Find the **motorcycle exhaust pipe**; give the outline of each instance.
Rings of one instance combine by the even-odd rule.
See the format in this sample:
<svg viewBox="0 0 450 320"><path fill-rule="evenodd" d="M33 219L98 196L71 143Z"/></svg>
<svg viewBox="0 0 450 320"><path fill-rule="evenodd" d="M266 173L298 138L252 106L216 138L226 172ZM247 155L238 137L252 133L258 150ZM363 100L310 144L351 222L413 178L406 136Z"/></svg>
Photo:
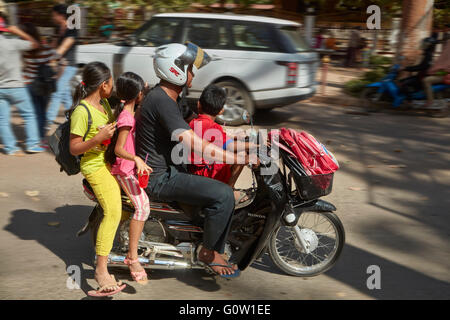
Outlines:
<svg viewBox="0 0 450 320"><path fill-rule="evenodd" d="M157 269L168 270L191 269L193 265L187 261L183 259L179 259L158 254L157 254L153 261L145 257L140 256L139 261L144 268ZM108 258L108 266L124 266L129 267L123 262L126 256L114 254L110 254Z"/></svg>

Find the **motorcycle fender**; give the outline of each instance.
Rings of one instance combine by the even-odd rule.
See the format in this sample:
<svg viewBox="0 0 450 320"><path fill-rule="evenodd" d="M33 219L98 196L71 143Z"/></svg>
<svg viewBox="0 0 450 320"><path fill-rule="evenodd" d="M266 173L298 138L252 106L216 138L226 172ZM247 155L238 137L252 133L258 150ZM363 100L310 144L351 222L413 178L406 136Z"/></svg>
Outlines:
<svg viewBox="0 0 450 320"><path fill-rule="evenodd" d="M296 226L300 217L303 212L331 212L336 210L336 207L332 204L326 201L322 200L318 200L313 203L309 205L293 209L294 210L285 211L282 221L283 225L288 226ZM295 216L295 220L289 224L284 218L285 215L290 213L293 213Z"/></svg>
<svg viewBox="0 0 450 320"><path fill-rule="evenodd" d="M258 257L262 255L265 248L272 234L278 227L282 219L283 210L287 200L286 192L279 173L274 175L267 175L265 176L257 175L258 185L266 189L266 193L271 202L271 211L267 216L264 229L259 238L248 252L248 255L238 263L240 270L243 270L253 263Z"/></svg>
<svg viewBox="0 0 450 320"><path fill-rule="evenodd" d="M249 254L243 260L238 263L239 270L244 270L250 265L259 257L261 257L264 253L267 245L273 233L279 226L281 221L281 217L280 208L278 208L272 204L272 208L271 212L267 217L265 226L263 232L260 237L258 241L249 249Z"/></svg>
<svg viewBox="0 0 450 320"><path fill-rule="evenodd" d="M302 212L308 211L313 212L329 212L336 211L336 207L331 203L324 200L319 200L316 202L311 206L303 208Z"/></svg>
<svg viewBox="0 0 450 320"><path fill-rule="evenodd" d="M450 85L446 84L434 84L436 85L432 85L432 88L433 92L437 92L446 90L450 89Z"/></svg>
<svg viewBox="0 0 450 320"><path fill-rule="evenodd" d="M382 82L376 82L374 83L368 84L364 87L381 87L383 86Z"/></svg>

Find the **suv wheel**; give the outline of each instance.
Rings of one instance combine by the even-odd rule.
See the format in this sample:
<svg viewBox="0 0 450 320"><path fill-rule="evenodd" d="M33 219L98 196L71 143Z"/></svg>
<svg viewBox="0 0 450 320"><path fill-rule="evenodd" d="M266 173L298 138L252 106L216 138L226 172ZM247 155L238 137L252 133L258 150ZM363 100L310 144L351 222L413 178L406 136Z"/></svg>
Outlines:
<svg viewBox="0 0 450 320"><path fill-rule="evenodd" d="M216 121L221 124L229 125L234 126L240 125L245 123L242 116L245 109L251 115L253 115L255 110L253 102L249 94L246 89L242 87L239 83L232 81L222 81L215 84L225 89L227 93L227 99L224 108L223 114L216 117Z"/></svg>

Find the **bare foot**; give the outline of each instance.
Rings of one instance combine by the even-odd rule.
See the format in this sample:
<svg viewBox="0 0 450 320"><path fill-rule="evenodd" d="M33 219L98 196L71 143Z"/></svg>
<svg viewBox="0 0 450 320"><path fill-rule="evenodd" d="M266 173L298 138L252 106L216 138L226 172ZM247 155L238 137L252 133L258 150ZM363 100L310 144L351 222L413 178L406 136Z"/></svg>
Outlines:
<svg viewBox="0 0 450 320"><path fill-rule="evenodd" d="M95 275L95 279L101 289L103 287L102 293L103 292L111 292L115 290L119 289L119 287L117 283L109 273L97 273L96 271Z"/></svg>

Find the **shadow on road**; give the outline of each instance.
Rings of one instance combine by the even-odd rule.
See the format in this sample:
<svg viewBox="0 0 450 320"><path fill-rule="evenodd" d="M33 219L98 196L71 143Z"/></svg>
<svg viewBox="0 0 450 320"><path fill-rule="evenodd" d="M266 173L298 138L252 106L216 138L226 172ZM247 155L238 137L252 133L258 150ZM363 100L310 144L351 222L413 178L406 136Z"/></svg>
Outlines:
<svg viewBox="0 0 450 320"><path fill-rule="evenodd" d="M444 256L431 256L426 254L433 248L422 237L429 233L440 238L443 243L448 243L450 224L450 216L445 214L450 206L450 164L449 160L450 150L449 137L450 119L438 119L386 114L378 114L367 116L357 116L346 113L352 109L318 106L306 104L255 114L255 125L270 128L286 127L305 130L313 134L338 156L344 154L346 160L340 162L341 167L337 174L344 173L355 181L359 181L364 193L365 199L360 205L367 205L384 214L358 224L361 228L356 231L369 241L385 249L417 257L425 254L424 263L444 264L448 246L440 248ZM343 255L336 266L326 274L375 298L392 299L425 298L436 297L447 298L450 293L450 286L448 282L440 281L407 267L407 259L404 265L400 265L373 253L345 244ZM382 290L369 291L366 287L366 268L372 264L379 265L384 278ZM257 269L274 271L267 262L264 267L254 265ZM408 219L406 223L396 218Z"/></svg>
<svg viewBox="0 0 450 320"><path fill-rule="evenodd" d="M348 244L345 244L342 255L334 267L324 274L373 298L378 299L392 300L403 299L447 299L450 293L450 284L446 282L435 279L408 267L388 260L377 255ZM265 254L262 259L253 263L251 267L260 270L280 275L285 275L273 263L269 255ZM372 265L376 265L380 267L381 273L381 289L368 290L367 281L372 273L367 273L367 268ZM247 272L251 272L250 268Z"/></svg>
<svg viewBox="0 0 450 320"><path fill-rule="evenodd" d="M81 269L81 281L80 288L86 293L90 290L97 289L92 287L87 283L87 279L94 279L94 259L95 253L90 238L89 233L77 238L76 233L83 226L93 207L80 205L74 205L72 206L64 206L56 208L54 213L50 212L37 212L26 209L15 210L11 214L10 223L3 229L10 232L23 240L34 240L52 252L64 262L67 267L71 265L78 265ZM212 292L220 290L221 286L217 283L215 278L200 270L175 270L171 271L167 270L148 270L150 281L156 281L170 278L174 278L188 285L205 291ZM110 273L117 274L116 278L126 282L127 286L123 291L129 294L136 294L135 284L132 280L127 268L118 268L110 267ZM59 227L52 227L47 224L56 221L60 222ZM111 297L95 298L87 296L83 299L111 299ZM93 269L84 269L83 264L91 267Z"/></svg>
<svg viewBox="0 0 450 320"><path fill-rule="evenodd" d="M450 285L446 282L437 280L409 268L348 244L346 244L342 255L336 265L325 274L365 294L378 299L425 299L438 296L446 298L450 292ZM85 292L94 289L85 280L94 278L94 270L83 269L83 264L93 267L93 260L94 252L88 236L76 237L76 233L84 221L83 217L87 216L92 208L88 206L65 206L55 209L56 213L36 212L24 209L13 211L10 222L4 229L24 240L35 240L60 258L67 266L76 265L81 267L82 275L81 289ZM150 281L174 278L191 286L205 291L212 292L220 290L222 286L213 277L200 270L178 270L174 271L154 270L149 272ZM366 284L369 275L366 271L369 265L378 265L381 269L382 290L368 290ZM262 258L254 263L245 273L250 272L255 269L279 275L286 275L274 265L267 253ZM131 278L126 268L110 268L111 273L128 284L124 292L131 294L136 293L136 289L132 283ZM59 227L49 227L47 223L57 220L61 223ZM84 299L99 299L97 298L85 297ZM112 299L107 297L102 299Z"/></svg>
<svg viewBox="0 0 450 320"><path fill-rule="evenodd" d="M76 233L82 226L84 221L90 213L93 207L78 205L73 206L64 206L56 208L54 212L37 212L26 209L22 209L16 210L11 213L10 223L3 229L10 232L23 240L34 240L52 252L64 262L66 266L75 265L81 268L81 282L80 287L85 292L96 289L87 284L86 279L94 279L94 271L84 269L83 264L93 267L93 262L94 252L88 236L80 237L76 237ZM56 227L52 227L47 224L56 221L61 224Z"/></svg>

